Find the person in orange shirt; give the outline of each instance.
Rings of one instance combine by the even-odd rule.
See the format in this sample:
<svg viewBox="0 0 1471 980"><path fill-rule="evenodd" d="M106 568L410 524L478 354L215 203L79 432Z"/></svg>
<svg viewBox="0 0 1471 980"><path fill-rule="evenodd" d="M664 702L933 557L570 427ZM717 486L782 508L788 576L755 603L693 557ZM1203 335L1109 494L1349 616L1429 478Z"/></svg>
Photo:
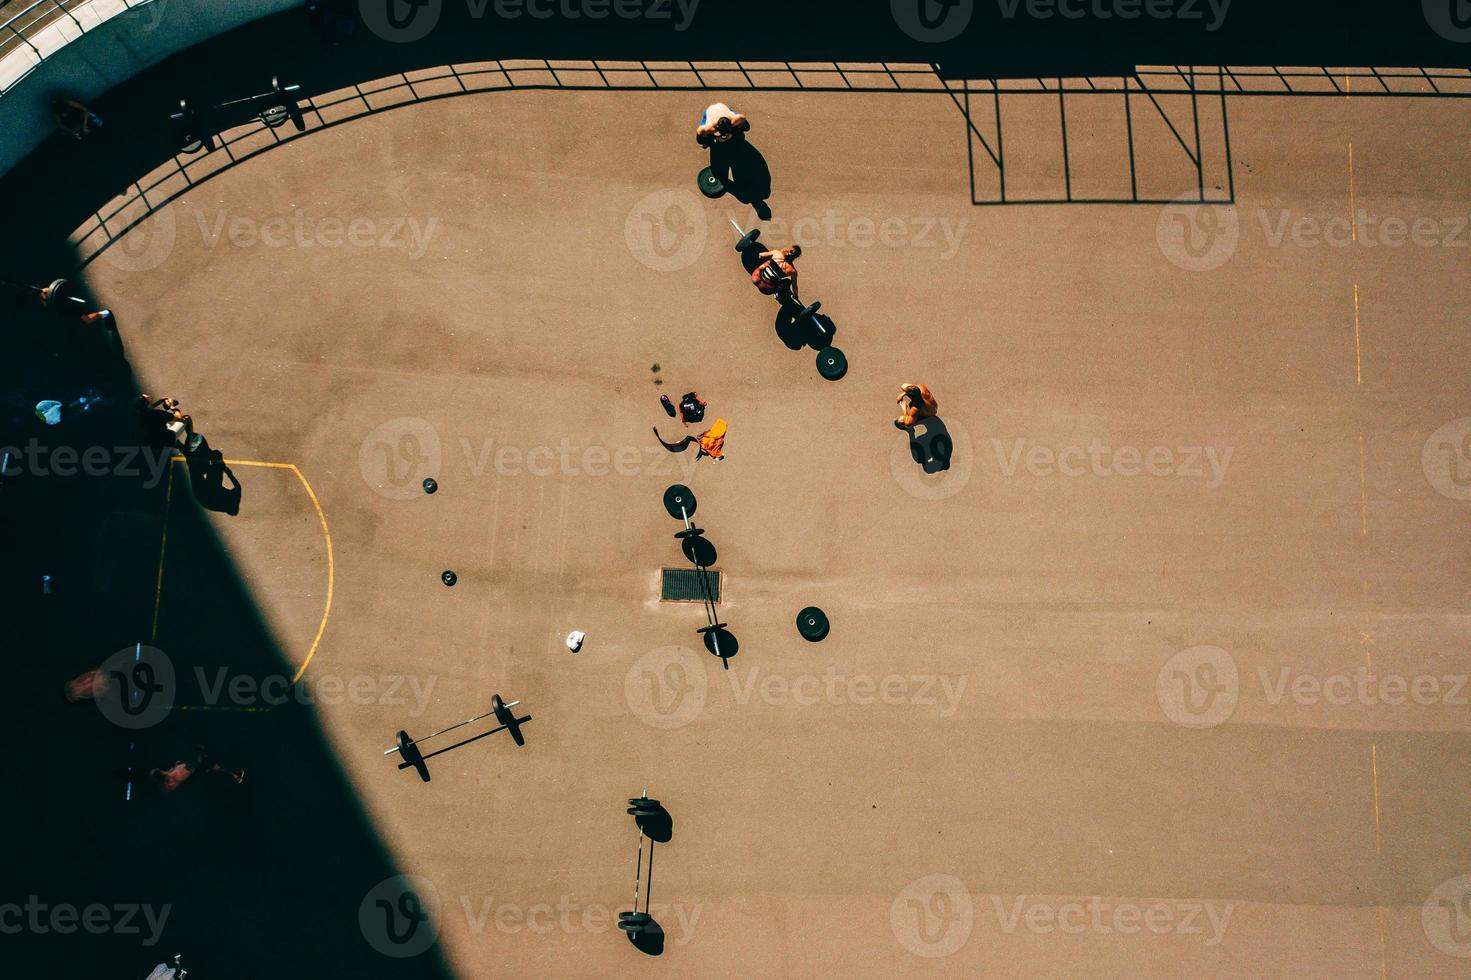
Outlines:
<svg viewBox="0 0 1471 980"><path fill-rule="evenodd" d="M937 412L937 402L930 390L923 384L904 383L901 388L897 401L900 406L900 417L894 420L895 427L907 431L923 418L934 416Z"/></svg>
<svg viewBox="0 0 1471 980"><path fill-rule="evenodd" d="M699 451L696 458L702 455L710 456L714 462L718 462L724 459L723 445L728 427L725 419L717 419L710 429L700 434L699 439Z"/></svg>

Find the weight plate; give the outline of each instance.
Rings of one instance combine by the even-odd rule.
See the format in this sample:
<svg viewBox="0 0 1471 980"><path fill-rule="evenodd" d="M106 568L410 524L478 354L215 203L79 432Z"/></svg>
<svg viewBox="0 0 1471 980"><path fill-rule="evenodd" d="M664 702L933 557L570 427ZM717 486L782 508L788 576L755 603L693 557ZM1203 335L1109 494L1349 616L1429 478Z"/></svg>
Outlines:
<svg viewBox="0 0 1471 980"><path fill-rule="evenodd" d="M806 639L813 642L819 641L827 636L829 629L829 621L821 609L817 607L806 607L798 614L796 622L799 633Z"/></svg>
<svg viewBox="0 0 1471 980"><path fill-rule="evenodd" d="M683 506L683 515L692 517L696 511L697 502L693 492L686 485L676 484L667 488L663 496L664 505L670 516L676 519L682 519L681 508Z"/></svg>
<svg viewBox="0 0 1471 980"><path fill-rule="evenodd" d="M276 128L283 124L289 117L289 113L286 107L278 105L268 108L261 113L259 119L269 128Z"/></svg>
<svg viewBox="0 0 1471 980"><path fill-rule="evenodd" d="M795 320L799 322L813 316L821 307L820 301L817 301L804 308L796 315Z"/></svg>
<svg viewBox="0 0 1471 980"><path fill-rule="evenodd" d="M457 575L451 570L445 570L441 576L442 581L445 586L451 587L455 585L457 581Z"/></svg>
<svg viewBox="0 0 1471 980"><path fill-rule="evenodd" d="M430 477L424 479L422 483L422 488L426 494L433 494L437 491L438 487L437 481L434 478Z"/></svg>
<svg viewBox="0 0 1471 980"><path fill-rule="evenodd" d="M821 376L828 380L833 381L839 380L845 375L848 365L846 358L842 351L835 347L828 347L823 349L818 353L816 361L818 371Z"/></svg>
<svg viewBox="0 0 1471 980"><path fill-rule="evenodd" d="M401 758L408 759L413 749L412 741L409 737L406 731L401 730L397 732L396 742Z"/></svg>
<svg viewBox="0 0 1471 980"><path fill-rule="evenodd" d="M659 804L659 800L645 797L639 798L632 798L628 800L629 806L648 809L651 808L657 808Z"/></svg>
<svg viewBox="0 0 1471 980"><path fill-rule="evenodd" d="M754 244L759 241L760 229L753 228L741 237L735 247L737 252L744 252Z"/></svg>
<svg viewBox="0 0 1471 980"><path fill-rule="evenodd" d="M714 199L723 196L726 192L726 185L716 177L709 166L701 170L697 177L697 184L702 194L708 198Z"/></svg>

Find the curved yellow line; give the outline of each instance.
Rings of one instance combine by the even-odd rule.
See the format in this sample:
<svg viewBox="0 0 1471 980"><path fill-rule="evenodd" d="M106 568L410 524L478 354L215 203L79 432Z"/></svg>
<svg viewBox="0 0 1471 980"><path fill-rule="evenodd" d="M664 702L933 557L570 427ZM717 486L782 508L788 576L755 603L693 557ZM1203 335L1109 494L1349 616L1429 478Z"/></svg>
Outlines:
<svg viewBox="0 0 1471 980"><path fill-rule="evenodd" d="M293 684L297 683L304 674L316 653L328 622L332 604L335 580L334 554L329 526L323 509L312 487L300 470L293 464L287 464L289 468L300 480L316 510L324 535L328 568L327 591L323 613L318 628L307 655L292 679Z"/></svg>
<svg viewBox="0 0 1471 980"><path fill-rule="evenodd" d="M224 464L235 466L250 466L267 468L288 469L294 473L305 489L317 513L325 539L328 570L326 601L317 631L305 658L292 679L292 684L297 683L303 676L317 651L330 615L334 593L335 579L334 555L331 535L325 513L310 483L295 464L265 461L225 459ZM173 456L175 462L186 461L184 456ZM162 572L160 566L160 590Z"/></svg>

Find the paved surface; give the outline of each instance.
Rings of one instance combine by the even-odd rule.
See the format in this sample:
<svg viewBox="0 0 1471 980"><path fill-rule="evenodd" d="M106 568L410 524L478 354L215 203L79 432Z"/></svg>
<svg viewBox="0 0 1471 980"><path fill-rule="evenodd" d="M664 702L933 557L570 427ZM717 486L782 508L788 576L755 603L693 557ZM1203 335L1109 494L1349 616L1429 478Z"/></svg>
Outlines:
<svg viewBox="0 0 1471 980"><path fill-rule="evenodd" d="M301 472L236 464L242 511L209 520L291 668L301 667L322 619L330 540L334 593L324 632L305 675L327 743L395 867L437 898L439 942L455 975L906 976L1463 976L1471 951L1464 802L1471 787L1464 535L1471 424L1464 382L1468 179L1462 104L1241 99L1230 106L1237 203L1232 211L1091 206L971 208L960 113L945 95L733 95L774 175L768 242L802 241L801 291L833 314L851 371L831 384L774 332L772 306L744 281L727 218L751 226L751 208L693 194L701 156L688 134L706 94L525 92L475 95L389 111L268 152L191 191L87 268L87 287L121 314L130 359L144 390L180 397L228 459L295 464ZM722 613L741 644L727 672L697 644L698 608L657 602L658 568L682 563L659 494L674 481L691 484L726 582ZM655 857L652 908L667 934L664 958L646 962L611 926L631 900L634 829L621 801L646 787L672 811L675 837ZM491 691L524 701L527 748L498 735L429 759L429 784L380 755L400 727L418 735L486 710ZM928 383L957 446L949 472L925 476L888 420L903 381ZM675 430L656 403L694 387L731 426L726 463L663 454L648 429ZM157 644L187 664L206 660L183 624L211 585L191 577L186 550L166 553ZM306 867L335 831L306 798L272 803L292 814L288 845ZM1417 246L1378 224L1334 245L1310 237L1354 208L1423 225ZM833 635L813 646L794 633L797 609L824 607ZM580 655L560 645L571 628L589 634ZM279 714L258 712L238 722L267 731ZM351 921L357 908L319 908L323 920ZM194 506L178 486L170 522Z"/></svg>

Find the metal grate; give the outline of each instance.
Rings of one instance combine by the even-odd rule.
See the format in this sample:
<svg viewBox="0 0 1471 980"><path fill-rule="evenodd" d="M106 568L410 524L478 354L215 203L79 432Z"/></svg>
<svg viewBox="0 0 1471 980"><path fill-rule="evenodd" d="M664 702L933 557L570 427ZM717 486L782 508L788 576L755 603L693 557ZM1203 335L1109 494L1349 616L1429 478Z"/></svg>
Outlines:
<svg viewBox="0 0 1471 980"><path fill-rule="evenodd" d="M717 570L697 570L692 568L674 569L662 569L661 601L688 602L703 602L708 597L712 602L719 603L721 596L721 573Z"/></svg>

